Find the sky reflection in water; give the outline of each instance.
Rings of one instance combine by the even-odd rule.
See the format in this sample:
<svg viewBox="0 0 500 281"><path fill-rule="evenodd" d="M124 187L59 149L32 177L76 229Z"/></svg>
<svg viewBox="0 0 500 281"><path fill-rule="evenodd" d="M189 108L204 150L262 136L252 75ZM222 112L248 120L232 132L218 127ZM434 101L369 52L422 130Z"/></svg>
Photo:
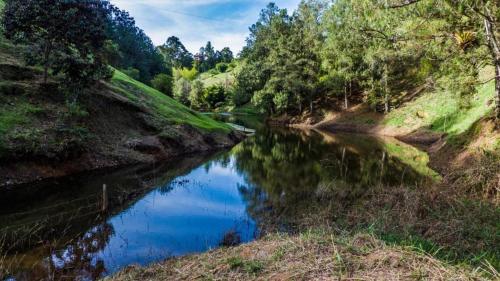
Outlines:
<svg viewBox="0 0 500 281"><path fill-rule="evenodd" d="M0 230L7 233L18 226L10 222L12 214L29 212L15 217L24 224L36 223L55 216L61 217L60 221L48 220L38 233L29 233L33 237L19 245L19 255L14 257L12 271L18 280L37 280L55 267L58 276L72 276L92 280L114 272L132 264L146 265L169 257L204 251L219 246L227 233L237 233L242 242L252 241L259 233L258 222L262 223L267 214L277 214L285 221L299 214L303 208L324 200L339 206L353 204L375 185L397 186L401 184L417 184L419 180L434 176L434 172L427 167L428 158L425 153L394 140L386 140L363 136L339 135L264 129L229 151L211 157L197 156L168 163L166 167L127 169L98 176L78 177L69 181L36 188L29 192L17 191L0 200ZM77 219L81 213L98 212L103 182L109 185L110 209L108 215L90 215ZM48 248L30 241L58 241ZM41 209L45 212L28 213L34 209ZM25 260L17 262L21 255ZM56 209L47 208L56 204ZM80 198L85 200L72 203Z"/></svg>

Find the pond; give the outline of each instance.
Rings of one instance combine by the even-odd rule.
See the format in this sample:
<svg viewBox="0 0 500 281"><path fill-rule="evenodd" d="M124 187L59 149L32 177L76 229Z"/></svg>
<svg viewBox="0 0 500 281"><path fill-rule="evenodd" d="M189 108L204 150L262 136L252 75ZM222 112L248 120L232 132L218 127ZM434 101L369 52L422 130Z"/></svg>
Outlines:
<svg viewBox="0 0 500 281"><path fill-rule="evenodd" d="M413 147L392 139L385 139L366 136L333 134L321 132L261 128L255 134L229 151L211 155L197 155L152 166L129 167L116 171L107 171L34 184L3 191L0 200L0 246L4 252L0 256L0 270L8 280L72 279L93 280L113 273L131 264L145 265L171 257L206 251L218 247L251 241L267 231L295 231L299 227L292 219L312 205L319 205L318 197L334 205L354 204L355 200L375 186L391 186L410 185L417 187L423 182L439 179L438 175L427 166L427 155Z"/></svg>

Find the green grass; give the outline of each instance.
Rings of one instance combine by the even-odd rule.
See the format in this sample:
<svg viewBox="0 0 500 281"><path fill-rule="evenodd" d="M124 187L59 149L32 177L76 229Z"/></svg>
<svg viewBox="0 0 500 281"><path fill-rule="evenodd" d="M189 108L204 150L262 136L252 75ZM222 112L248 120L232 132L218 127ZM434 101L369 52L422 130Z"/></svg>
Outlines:
<svg viewBox="0 0 500 281"><path fill-rule="evenodd" d="M224 73L215 74L215 75L208 72L202 73L199 75L198 79L202 81L204 83L205 87L209 87L215 85L224 85L227 83L230 85L234 84L235 80L235 73L238 72L241 67L241 63L236 63L236 67L229 69Z"/></svg>
<svg viewBox="0 0 500 281"><path fill-rule="evenodd" d="M384 141L383 144L386 151L392 156L397 158L405 164L411 167L417 172L422 175L427 176L435 180L441 180L441 176L436 172L429 167L430 158L428 154L412 146L396 141Z"/></svg>
<svg viewBox="0 0 500 281"><path fill-rule="evenodd" d="M31 121L31 115L37 113L41 111L41 109L29 103L25 102L21 102L14 105L8 105L0 106L0 155L2 154L5 148L5 143L8 137L10 137L13 133L14 129L30 123Z"/></svg>
<svg viewBox="0 0 500 281"><path fill-rule="evenodd" d="M31 104L24 102L14 106L8 106L0 107L0 136L4 136L11 130L17 126L28 123L30 118L28 117L32 114L39 112L40 110L39 108Z"/></svg>
<svg viewBox="0 0 500 281"><path fill-rule="evenodd" d="M494 96L494 81L478 86L476 93L466 97L459 98L457 94L446 91L427 92L415 100L388 114L384 120L385 125L397 127L427 128L433 131L445 133L452 137L457 136L466 132L481 118L488 115L493 109L494 103L488 105L488 101L493 100Z"/></svg>
<svg viewBox="0 0 500 281"><path fill-rule="evenodd" d="M227 133L231 131L231 127L223 123L214 120L207 116L201 114L188 108L162 93L146 85L131 78L118 70L115 70L111 83L119 92L133 102L154 109L159 116L172 123L177 124L188 124L196 128L206 132L216 132Z"/></svg>
<svg viewBox="0 0 500 281"><path fill-rule="evenodd" d="M232 71L229 71L229 72L213 75L209 73L205 73L201 74L199 78L203 83L205 87L208 87L216 85L225 85L226 83L231 84L235 83L234 82L234 76Z"/></svg>
<svg viewBox="0 0 500 281"><path fill-rule="evenodd" d="M231 113L235 114L254 115L261 115L258 108L257 108L250 103L240 107L234 107L229 110Z"/></svg>

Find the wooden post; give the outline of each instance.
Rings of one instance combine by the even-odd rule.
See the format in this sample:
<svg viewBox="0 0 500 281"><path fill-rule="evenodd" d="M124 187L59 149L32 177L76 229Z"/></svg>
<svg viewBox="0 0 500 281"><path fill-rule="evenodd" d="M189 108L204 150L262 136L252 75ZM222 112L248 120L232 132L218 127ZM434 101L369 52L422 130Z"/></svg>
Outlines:
<svg viewBox="0 0 500 281"><path fill-rule="evenodd" d="M102 212L106 212L108 208L108 200L107 189L107 185L105 184L103 184L103 188L102 201Z"/></svg>

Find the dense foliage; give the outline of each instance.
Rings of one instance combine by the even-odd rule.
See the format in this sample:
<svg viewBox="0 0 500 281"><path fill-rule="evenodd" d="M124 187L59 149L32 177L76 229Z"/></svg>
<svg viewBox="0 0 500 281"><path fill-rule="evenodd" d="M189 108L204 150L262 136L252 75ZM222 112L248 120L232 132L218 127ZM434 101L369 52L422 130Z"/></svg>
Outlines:
<svg viewBox="0 0 500 281"><path fill-rule="evenodd" d="M150 38L141 29L136 26L135 21L129 14L129 13L111 5L106 5L109 15L107 19L107 31L109 39L115 44L116 48L112 48L114 60L110 63L115 67L121 69L137 69L139 72L139 80L148 84L158 74L163 73L172 76L170 61L166 62L163 56L160 52L154 45Z"/></svg>
<svg viewBox="0 0 500 281"><path fill-rule="evenodd" d="M63 73L66 83L72 88L78 88L86 86L104 77L109 74L105 61L104 47L106 40L106 3L98 0L89 1L47 0L34 1L24 0L7 1L2 19L6 37L20 43L27 45L26 56L27 62L33 65L40 64L44 70L44 81L47 82L49 68L55 75Z"/></svg>
<svg viewBox="0 0 500 281"><path fill-rule="evenodd" d="M146 34L135 25L135 20L125 11L121 10L104 0L93 0L85 1L67 0L13 1L6 1L2 24L4 28L6 37L27 46L26 51L26 61L32 65L41 65L44 70L44 78L46 82L50 70L55 75L61 74L64 78L64 84L74 91L90 86L96 81L110 76L110 70L107 65L122 69L132 77L149 84L154 77L156 86L161 78L163 82L168 81L161 74L172 77L171 68Z"/></svg>
<svg viewBox="0 0 500 281"><path fill-rule="evenodd" d="M229 63L233 61L234 57L233 53L230 48L226 47L219 51L215 50L210 40L205 47L200 48L200 52L195 55L195 62L194 67L200 72L205 72L215 68L218 64L223 63Z"/></svg>
<svg viewBox="0 0 500 281"><path fill-rule="evenodd" d="M168 38L165 44L159 47L160 52L162 53L168 63L169 62L174 68L190 68L193 66L194 60L193 56L186 48L183 44L178 37L173 36Z"/></svg>
<svg viewBox="0 0 500 281"><path fill-rule="evenodd" d="M303 0L295 12L291 14L272 3L263 9L256 24L251 26L247 44L241 54L243 66L237 77L237 86L235 90L235 100L242 103L250 100L264 112L272 114L314 112L314 105L326 101L340 108L349 108L353 102L365 101L378 111L388 112L400 105L404 97L420 89L441 87L457 93L457 99L474 92L478 85L485 82L480 80L479 73L489 65L495 66L496 72L497 96L500 97L500 51L498 39L499 5L497 1L437 0L382 0L338 0L333 3L322 0Z"/></svg>

